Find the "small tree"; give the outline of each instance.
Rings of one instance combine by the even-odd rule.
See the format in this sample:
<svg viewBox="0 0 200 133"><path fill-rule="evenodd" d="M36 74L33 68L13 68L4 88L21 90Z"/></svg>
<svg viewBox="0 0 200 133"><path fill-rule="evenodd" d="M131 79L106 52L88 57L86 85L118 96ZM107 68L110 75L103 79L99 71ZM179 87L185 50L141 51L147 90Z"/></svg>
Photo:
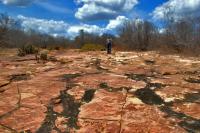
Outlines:
<svg viewBox="0 0 200 133"><path fill-rule="evenodd" d="M155 36L157 32L156 28L153 23L146 21L142 21L138 19L134 20L136 21L129 21L125 22L123 26L119 28L120 39L121 39L123 43L128 45L128 49L131 50L135 49L142 50L147 50L152 41L153 37L154 36Z"/></svg>
<svg viewBox="0 0 200 133"><path fill-rule="evenodd" d="M12 27L13 29L16 24L15 20L11 18L6 14L5 13L1 13L0 16L0 47L3 46L7 46L8 44L9 39L8 32Z"/></svg>

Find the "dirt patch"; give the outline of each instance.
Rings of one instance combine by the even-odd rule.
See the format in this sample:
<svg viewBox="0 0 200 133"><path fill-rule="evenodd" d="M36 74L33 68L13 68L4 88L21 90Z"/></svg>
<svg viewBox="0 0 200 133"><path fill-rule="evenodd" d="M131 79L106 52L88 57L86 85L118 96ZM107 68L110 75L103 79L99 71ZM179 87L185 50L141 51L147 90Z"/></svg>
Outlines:
<svg viewBox="0 0 200 133"><path fill-rule="evenodd" d="M134 94L140 99L143 101L141 102L143 102L150 105L160 105L164 103L163 99L159 96L155 94L156 93L149 88L147 87L142 89L137 90Z"/></svg>
<svg viewBox="0 0 200 133"><path fill-rule="evenodd" d="M194 103L192 102L200 103L200 92L196 93L191 93L185 94L184 98L185 96L184 101L185 102L189 102Z"/></svg>
<svg viewBox="0 0 200 133"><path fill-rule="evenodd" d="M60 96L62 104L64 109L62 114L66 117L68 118L68 122L67 124L70 128L74 128L78 129L78 126L76 122L77 122L77 118L79 113L79 108L81 105L81 103L75 101L73 97L64 91L62 91L61 94L61 96Z"/></svg>
<svg viewBox="0 0 200 133"><path fill-rule="evenodd" d="M165 106L161 106L160 109L160 110L168 115L165 117L173 117L178 119L181 121L178 124L187 131L191 133L195 133L200 131L200 120L198 119L196 119L187 115L186 114L173 111L170 107Z"/></svg>
<svg viewBox="0 0 200 133"><path fill-rule="evenodd" d="M178 101L178 99L173 102L170 103L173 105L173 103L195 103L200 104L200 92L196 92L198 93L188 93L184 95L184 99L179 99Z"/></svg>
<svg viewBox="0 0 200 133"><path fill-rule="evenodd" d="M62 117L67 119L66 123L62 123L67 127L67 131L65 132L70 132L71 129L77 129L79 128L77 124L78 116L79 112L79 108L81 105L82 104L74 99L75 98L66 92L71 89L76 85L71 82L71 80L82 75L78 74L64 74L61 79L67 83L66 88L65 90L60 91L60 95L56 98L51 99L51 100L48 106L47 107L46 117L43 123L39 129L38 128L37 133L49 133L54 130L61 133L61 129L58 129L60 128L56 126L56 119L57 121L58 117ZM58 105L59 104L61 104L63 108L62 112L61 113L57 112L54 111L54 107Z"/></svg>
<svg viewBox="0 0 200 133"><path fill-rule="evenodd" d="M165 86L166 85L164 85L160 83L150 83L150 82L147 75L141 74L129 74L131 75L126 75L130 78L137 81L143 81L147 84L145 88L138 89L134 94L145 103L151 105L159 105L164 104L164 102L162 98L154 92L155 90L160 89Z"/></svg>
<svg viewBox="0 0 200 133"><path fill-rule="evenodd" d="M190 121L183 121L179 123L179 125L189 132L192 133L198 133L200 130L200 120L192 120Z"/></svg>
<svg viewBox="0 0 200 133"><path fill-rule="evenodd" d="M52 104L48 105L46 114L47 114L45 119L43 123L40 128L35 132L38 133L50 133L53 129L57 129L55 125L55 121L57 117L56 111L55 113L53 110L53 104L51 103Z"/></svg>
<svg viewBox="0 0 200 133"><path fill-rule="evenodd" d="M16 81L27 80L31 79L30 75L28 74L14 74L16 75L11 75L10 77L10 81Z"/></svg>
<svg viewBox="0 0 200 133"><path fill-rule="evenodd" d="M74 74L65 74L61 76L61 79L64 81L69 81L82 75L78 73Z"/></svg>
<svg viewBox="0 0 200 133"><path fill-rule="evenodd" d="M81 103L80 102L76 102L74 98L65 91L67 90L60 92L60 96L55 99L52 99L50 104L47 107L47 114L45 119L42 125L37 131L37 133L49 133L53 130L56 130L57 132L61 132L59 128L57 126L56 128L55 122L58 117L61 116L65 118L67 118L67 122L63 124L65 124L68 128L70 132L70 128L74 128L77 129L79 128L77 124L78 116L79 112L79 108L81 105ZM59 103L61 103L63 107L63 111L60 113L54 111L53 108Z"/></svg>
<svg viewBox="0 0 200 133"><path fill-rule="evenodd" d="M171 104L167 103L165 103L163 99L153 91L160 89L165 86L165 85L158 83L149 83L147 79L147 76L143 75L131 75L131 78L137 80L142 80L146 82L147 84L148 85L144 88L138 90L133 94L135 95L143 102L146 104L151 105L158 105L158 108L167 115L166 118L171 117L172 117L176 118L180 120L180 122L178 122L178 125L183 128L187 131L193 133L200 131L200 120L198 119L196 119L181 112L177 112L171 109L171 107L169 107L173 105L173 101ZM192 93L188 94L185 94L185 96L183 100L179 101L180 102L186 103L187 102L196 102L198 103L200 99L200 93Z"/></svg>
<svg viewBox="0 0 200 133"><path fill-rule="evenodd" d="M86 90L84 95L82 99L82 101L89 103L93 98L96 91L97 90L91 89L90 90Z"/></svg>

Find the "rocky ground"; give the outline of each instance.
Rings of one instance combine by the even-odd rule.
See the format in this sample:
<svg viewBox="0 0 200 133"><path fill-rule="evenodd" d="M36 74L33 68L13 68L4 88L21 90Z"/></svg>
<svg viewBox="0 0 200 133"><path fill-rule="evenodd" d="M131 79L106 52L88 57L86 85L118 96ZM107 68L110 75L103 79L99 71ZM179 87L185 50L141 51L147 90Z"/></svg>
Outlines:
<svg viewBox="0 0 200 133"><path fill-rule="evenodd" d="M80 52L73 50L68 51L51 51L49 61L45 62L41 61L38 64L33 55L22 57L18 57L14 54L0 54L0 133L18 132L37 133L183 133L187 132L196 133L200 133L200 61L196 58L185 58L174 55L161 55L155 52L135 53L137 52L117 52L111 55L107 55L103 52Z"/></svg>

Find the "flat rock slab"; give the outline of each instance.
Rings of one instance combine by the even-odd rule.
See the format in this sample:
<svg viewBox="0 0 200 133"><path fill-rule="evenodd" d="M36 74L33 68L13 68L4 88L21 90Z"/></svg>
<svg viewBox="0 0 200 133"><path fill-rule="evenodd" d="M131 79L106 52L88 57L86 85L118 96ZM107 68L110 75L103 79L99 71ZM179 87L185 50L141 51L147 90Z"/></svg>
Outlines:
<svg viewBox="0 0 200 133"><path fill-rule="evenodd" d="M187 103L183 104L178 104L174 105L174 110L176 110L178 112L182 112L189 116L192 116L193 118L200 119L200 111L199 104L195 103Z"/></svg>
<svg viewBox="0 0 200 133"><path fill-rule="evenodd" d="M15 111L10 115L1 120L0 121L1 124L4 125L5 125L19 132L22 131L29 130L33 132L34 132L39 128L43 121L44 116L45 118L44 110L43 110L39 108L30 109L28 108L21 108Z"/></svg>
<svg viewBox="0 0 200 133"><path fill-rule="evenodd" d="M125 76L124 75L108 74L110 73L106 74L102 73L100 74L96 74L86 75L78 78L74 80L76 82L82 84L86 87L91 88L99 88L99 85L102 83L107 83L108 85L109 86L115 88L126 87L130 87L130 88L135 85L135 82L133 80L129 79Z"/></svg>
<svg viewBox="0 0 200 133"><path fill-rule="evenodd" d="M98 119L105 120L118 120L118 122L121 118L121 114L123 105L124 104L126 99L126 95L121 92L114 92L116 93L105 91L107 90L98 90L95 95L93 100L89 103L88 104L84 104L80 109L79 118L84 118L98 120Z"/></svg>
<svg viewBox="0 0 200 133"><path fill-rule="evenodd" d="M185 131L176 125L174 125L173 121L166 120L164 117L164 114L155 107L147 106L143 104L136 102L134 102L126 105L125 106L123 112L124 110L124 112L122 116L122 122L121 133L127 133L134 132L138 133L142 132L161 133L168 133L166 132L175 133L179 132L183 133Z"/></svg>
<svg viewBox="0 0 200 133"><path fill-rule="evenodd" d="M49 133L67 132L74 133L168 133L200 132L200 70L199 72L200 63L199 59L194 57L190 58L182 57L175 55L161 55L154 51L148 52L116 52L109 56L104 52L80 52L77 50L61 50L59 51L50 51L51 60L44 62L38 62L34 59L34 55L23 57L8 56L9 53L0 58L0 133L24 132Z"/></svg>
<svg viewBox="0 0 200 133"><path fill-rule="evenodd" d="M64 72L71 73L75 72L70 70L70 71L60 69L58 70L53 71L46 73L42 73L42 74L32 78L31 80L24 80L16 82L13 82L8 85L4 87L6 91L1 94L0 95L0 124L2 124L4 129L9 130L4 127L8 127L14 131L18 132L22 131L31 130L29 131L34 132L42 125L44 118L45 120L45 113L47 110L46 106L48 105L51 99L56 97L59 95L60 91L65 89L65 87L66 83L62 82L60 76L63 74L59 72Z"/></svg>
<svg viewBox="0 0 200 133"><path fill-rule="evenodd" d="M10 111L11 111L17 107L17 104L19 100L19 96L17 88L17 85L15 84L11 84L5 87L6 91L1 94L0 95L0 116L5 114ZM11 88L13 89L8 89Z"/></svg>
<svg viewBox="0 0 200 133"><path fill-rule="evenodd" d="M83 119L79 119L78 124L79 122L80 130L75 131L78 133L89 133L87 132L96 133L119 133L120 131L120 123L117 121L113 121L101 120L97 120Z"/></svg>

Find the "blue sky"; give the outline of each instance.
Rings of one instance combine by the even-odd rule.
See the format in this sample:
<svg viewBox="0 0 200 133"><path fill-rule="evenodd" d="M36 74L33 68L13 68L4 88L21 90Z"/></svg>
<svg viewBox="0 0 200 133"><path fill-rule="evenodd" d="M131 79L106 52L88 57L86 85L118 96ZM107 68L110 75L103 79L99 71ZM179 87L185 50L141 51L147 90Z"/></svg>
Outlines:
<svg viewBox="0 0 200 133"><path fill-rule="evenodd" d="M16 19L20 20L22 28L25 30L33 29L39 32L44 33L50 34L54 36L62 36L73 37L77 35L80 29L84 29L86 32L98 34L109 33L114 33L116 28L123 24L124 21L133 19L138 18L142 20L146 19L150 21L154 21L157 25L163 18L164 10L169 6L173 9L177 16L186 11L191 12L198 14L200 10L200 0L0 0L0 12L3 13L5 12L9 15Z"/></svg>

